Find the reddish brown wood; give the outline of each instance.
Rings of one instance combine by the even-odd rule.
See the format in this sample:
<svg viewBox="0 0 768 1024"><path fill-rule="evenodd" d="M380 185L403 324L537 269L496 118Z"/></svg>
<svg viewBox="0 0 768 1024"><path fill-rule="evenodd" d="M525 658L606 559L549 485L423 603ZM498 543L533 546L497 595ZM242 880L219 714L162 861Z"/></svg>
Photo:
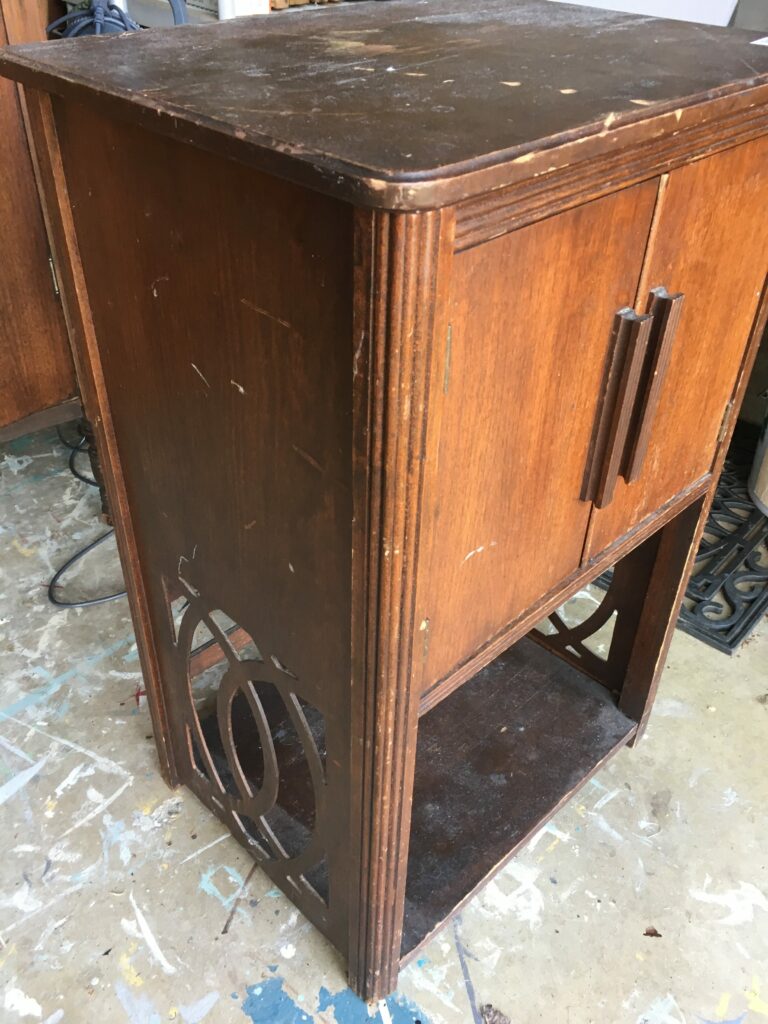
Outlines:
<svg viewBox="0 0 768 1024"><path fill-rule="evenodd" d="M662 198L657 230L647 256L637 304L644 303L650 289L663 285L671 292L685 294L679 324L647 434L647 452L641 474L632 484L619 479L613 503L593 514L587 551L591 557L709 470L712 463L725 410L732 397L736 378L768 265L768 221L763 214L768 205L768 138L761 139L686 166L671 173Z"/></svg>
<svg viewBox="0 0 768 1024"><path fill-rule="evenodd" d="M241 61L284 62L284 31L246 23L120 41L134 57L115 65L109 40L18 53L2 62L17 78L49 88L55 99L35 92L30 107L69 319L104 462L164 772L188 785L348 958L352 985L368 999L385 995L395 984L400 958L467 898L469 891L619 746L644 728L728 432L719 430L724 405L738 402L767 306L745 344L768 263L768 230L758 218L767 197L766 83L759 72L744 78L748 40L724 34L715 48L699 28L617 22L615 15L536 3L448 0L433 11L401 5L360 5L344 24L389 33L388 74L345 85L347 59L311 64L331 37L294 38L298 59L277 109ZM585 626L546 643L569 667L519 639L575 591L617 562L615 585L601 618L616 610L615 634L605 664L584 654ZM469 24L477 34L447 91L429 82L393 87L406 60L442 59ZM662 284L687 296L675 339L659 308L645 321L640 303ZM519 47L540 53L527 97L500 77ZM517 716L533 740L524 750L499 736L481 743L490 722ZM510 779L501 805L487 801L483 759L498 760ZM651 99L626 68L674 61ZM548 77L557 62L582 71L570 108ZM582 73L596 46L608 58L620 36L623 62L597 78ZM450 850L429 816L433 795L464 838ZM605 684L585 704L574 666ZM458 749L466 786L452 807L451 771ZM539 758L542 783L525 790L521 765ZM634 306L630 332L609 330L615 311ZM479 65L499 74L478 99L473 75ZM111 298L110 274L121 266L121 300ZM178 62L182 40L206 60ZM309 87L308 67L337 90ZM422 110L450 94L455 111ZM476 821L492 811L487 844ZM215 83L230 82L226 110ZM533 690L523 706L515 680Z"/></svg>
<svg viewBox="0 0 768 1024"><path fill-rule="evenodd" d="M0 79L0 181L0 249L6 256L0 278L0 428L6 428L6 435L16 436L36 424L30 417L49 412L45 419L63 421L68 411L55 408L74 398L77 390L61 305L56 293L48 245L28 142L24 127L17 86L5 79ZM37 38L39 4L32 5L25 11L26 25L17 23L18 5L6 0L0 7L0 45Z"/></svg>
<svg viewBox="0 0 768 1024"><path fill-rule="evenodd" d="M446 237L452 241L451 221L438 215L358 214L356 246L363 259L364 274L357 300L355 335L365 350L369 374L366 401L360 405L357 435L368 451L358 453L367 468L365 488L359 496L359 514L367 525L367 536L358 538L366 545L354 558L366 559L365 574L356 598L367 611L352 642L360 651L362 689L353 710L353 849L360 849L352 881L359 886L350 920L350 982L366 998L379 998L395 986L399 967L419 698L413 665L418 637L413 631L415 581L420 557L420 519L434 310Z"/></svg>
<svg viewBox="0 0 768 1024"><path fill-rule="evenodd" d="M428 645L424 647L422 689L434 686L579 565L591 506L582 500L585 461L595 420L602 414L598 405L603 369L609 354L612 316L634 298L657 191L653 181L600 200L455 256L448 316L451 336L437 338L444 362L434 373L437 382L429 437L424 525L431 549L420 567L420 600L415 624L428 623ZM548 540L542 544L543 522Z"/></svg>

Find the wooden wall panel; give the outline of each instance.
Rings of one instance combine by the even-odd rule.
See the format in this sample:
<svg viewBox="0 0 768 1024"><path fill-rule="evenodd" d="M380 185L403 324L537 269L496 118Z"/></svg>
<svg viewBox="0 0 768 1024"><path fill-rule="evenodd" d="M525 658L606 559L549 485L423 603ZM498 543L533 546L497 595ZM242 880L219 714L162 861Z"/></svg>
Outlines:
<svg viewBox="0 0 768 1024"><path fill-rule="evenodd" d="M29 147L24 127L17 86L6 79L0 79L0 180L0 254L3 260L0 275L0 429L73 397L77 388L61 305L55 293L48 261L48 244ZM44 13L40 5L24 5L6 0L0 9L0 45L42 37Z"/></svg>

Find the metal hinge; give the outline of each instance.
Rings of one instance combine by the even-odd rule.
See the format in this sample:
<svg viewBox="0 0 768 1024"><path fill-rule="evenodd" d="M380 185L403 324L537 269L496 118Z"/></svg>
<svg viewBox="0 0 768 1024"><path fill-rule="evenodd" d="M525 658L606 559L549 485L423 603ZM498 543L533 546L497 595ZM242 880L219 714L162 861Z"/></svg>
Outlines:
<svg viewBox="0 0 768 1024"><path fill-rule="evenodd" d="M48 262L55 296L60 298L60 292L56 270L52 254L49 251Z"/></svg>
<svg viewBox="0 0 768 1024"><path fill-rule="evenodd" d="M733 412L734 404L733 399L726 404L717 440L718 444L722 443L728 432L732 413Z"/></svg>

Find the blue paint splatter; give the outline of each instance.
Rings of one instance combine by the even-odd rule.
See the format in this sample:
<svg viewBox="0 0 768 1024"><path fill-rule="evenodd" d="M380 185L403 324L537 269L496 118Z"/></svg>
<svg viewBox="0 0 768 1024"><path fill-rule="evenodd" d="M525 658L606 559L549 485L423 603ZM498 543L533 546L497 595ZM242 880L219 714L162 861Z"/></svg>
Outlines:
<svg viewBox="0 0 768 1024"><path fill-rule="evenodd" d="M702 1017L698 1017L701 1024L743 1024L747 1017L747 1010L738 1017L729 1020L711 1021Z"/></svg>
<svg viewBox="0 0 768 1024"><path fill-rule="evenodd" d="M230 910L245 884L243 877L235 869L225 865L217 865L203 872L199 885L199 889L220 902L225 909ZM228 875L233 887L232 892L228 895L222 893L212 879L220 869ZM237 911L242 915L246 913L242 906L238 906Z"/></svg>
<svg viewBox="0 0 768 1024"><path fill-rule="evenodd" d="M333 1009L337 1024L384 1024L381 1013L377 1012L374 1017L369 1015L369 1006L349 988L333 995L324 987L320 989L318 1000L318 1011ZM392 1024L430 1024L429 1020L419 1008L403 996L395 994L386 1000Z"/></svg>
<svg viewBox="0 0 768 1024"><path fill-rule="evenodd" d="M312 1024L312 1018L299 1008L283 989L283 980L279 978L271 978L260 983L246 987L247 996L241 1005L244 1014L251 1019L252 1024Z"/></svg>
<svg viewBox="0 0 768 1024"><path fill-rule="evenodd" d="M418 958L416 962L419 967L423 968L430 962L428 957L423 956Z"/></svg>
<svg viewBox="0 0 768 1024"><path fill-rule="evenodd" d="M35 667L32 671L33 675L46 681L46 685L26 695L14 703L0 710L0 718L16 715L22 711L45 702L52 696L61 689L64 684L74 677L85 674L87 670L114 654L129 643L134 642L132 637L123 639L112 644L95 654L80 661L73 667L54 677L42 667Z"/></svg>

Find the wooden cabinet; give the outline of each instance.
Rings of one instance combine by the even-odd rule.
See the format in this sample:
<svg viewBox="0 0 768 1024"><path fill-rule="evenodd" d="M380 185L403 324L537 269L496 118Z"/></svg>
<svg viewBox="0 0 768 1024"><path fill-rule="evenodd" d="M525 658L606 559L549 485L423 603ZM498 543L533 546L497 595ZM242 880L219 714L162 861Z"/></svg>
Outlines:
<svg viewBox="0 0 768 1024"><path fill-rule="evenodd" d="M637 310L645 313L649 290L662 286L683 296L678 328L669 339L668 363L660 370L657 397L647 412L648 432L645 455L632 484L620 478L613 501L593 516L588 553L594 555L711 472L719 434L728 414L737 412L730 404L746 337L756 314L768 264L768 220L764 213L768 204L768 141L764 138L672 171L660 184L659 201L637 299Z"/></svg>
<svg viewBox="0 0 768 1024"><path fill-rule="evenodd" d="M17 85L5 79L0 82L0 181L0 251L4 256L0 280L0 438L10 437L45 424L75 417L79 408L75 375L61 306L56 290L46 231L36 186L34 166L24 126ZM5 0L0 6L0 45L43 38L46 15L43 4L23 5L14 0Z"/></svg>
<svg viewBox="0 0 768 1024"><path fill-rule="evenodd" d="M0 68L25 85L66 304L114 514L162 769L170 784L186 784L347 958L355 990L374 998L393 988L400 964L616 750L639 739L645 727L730 427L767 315L768 52L740 33L643 19L534 0L403 0L326 13L323 32L305 34L302 22L244 20L198 29L16 49ZM595 614L571 626L558 613L559 605L611 566L614 580ZM611 642L596 652L589 637L611 624Z"/></svg>
<svg viewBox="0 0 768 1024"><path fill-rule="evenodd" d="M428 553L423 559L424 590L419 622L428 621L429 639L423 685L428 690L512 622L543 593L548 592L580 567L591 506L584 498L584 479L593 432L601 404L601 388L615 311L634 303L657 195L654 182L639 185L528 226L457 254L451 269L445 336L440 338L433 378L439 385L433 399L433 433L429 440L423 527Z"/></svg>

